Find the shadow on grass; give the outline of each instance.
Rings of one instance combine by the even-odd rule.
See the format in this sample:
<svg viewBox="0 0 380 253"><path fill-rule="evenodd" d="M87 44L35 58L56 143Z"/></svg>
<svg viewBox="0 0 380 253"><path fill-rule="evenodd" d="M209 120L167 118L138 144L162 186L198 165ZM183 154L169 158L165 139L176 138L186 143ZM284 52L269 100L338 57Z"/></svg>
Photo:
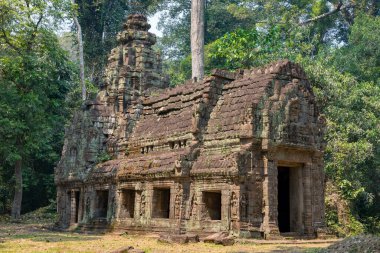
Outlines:
<svg viewBox="0 0 380 253"><path fill-rule="evenodd" d="M310 248L306 249L301 247L294 246L290 247L283 246L279 246L278 249L269 252L272 253L281 253L285 252L298 253L317 253L321 252L321 248Z"/></svg>
<svg viewBox="0 0 380 253"><path fill-rule="evenodd" d="M99 239L99 236L85 236L85 235L66 233L68 234L50 232L52 233L35 233L11 234L2 238L5 241L9 241L23 239L28 239L32 241L39 242L57 242L78 241L90 241Z"/></svg>
<svg viewBox="0 0 380 253"><path fill-rule="evenodd" d="M277 249L269 251L265 251L255 250L256 253L285 253L283 252L290 253L319 253L323 252L321 248L310 248L306 249L301 247L293 247L281 246L277 246ZM250 253L253 251L232 251L228 253Z"/></svg>

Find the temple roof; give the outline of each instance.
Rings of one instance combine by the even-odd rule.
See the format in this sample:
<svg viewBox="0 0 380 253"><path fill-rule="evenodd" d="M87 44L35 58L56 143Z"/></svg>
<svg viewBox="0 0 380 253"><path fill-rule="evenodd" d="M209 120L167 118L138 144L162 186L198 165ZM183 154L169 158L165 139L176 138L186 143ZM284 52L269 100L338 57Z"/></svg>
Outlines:
<svg viewBox="0 0 380 253"><path fill-rule="evenodd" d="M89 105L94 124L92 133L88 127L87 145L91 148L100 143L100 147L116 158L93 166L96 162L86 166L81 175L84 180L96 180L117 178L126 179L131 178L212 175L236 175L251 165L247 162L253 145L264 150L280 145L307 150L323 150L323 131L313 93L304 73L300 66L286 60L276 62L265 67L233 72L214 70L210 76L199 82L189 81L182 85L172 88L154 90L146 95L139 95L128 102L130 106L124 111L115 112L114 102L105 95L103 100L108 102ZM65 156L60 163L56 175L65 178L66 173L62 173L63 165L73 170L77 166L69 161L70 156ZM78 147L78 155L85 157L96 154L95 150L85 153ZM67 142L67 150L78 144ZM99 133L104 133L104 137L98 139Z"/></svg>

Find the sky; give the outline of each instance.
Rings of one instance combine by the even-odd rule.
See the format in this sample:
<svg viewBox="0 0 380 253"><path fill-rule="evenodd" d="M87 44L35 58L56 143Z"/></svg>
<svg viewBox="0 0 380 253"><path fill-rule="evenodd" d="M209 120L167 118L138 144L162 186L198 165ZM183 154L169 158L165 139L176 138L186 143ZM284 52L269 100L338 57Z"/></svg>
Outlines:
<svg viewBox="0 0 380 253"><path fill-rule="evenodd" d="M158 13L157 13L153 16L148 18L149 25L150 23L151 25L151 29L149 30L150 32L155 34L159 37L163 36L162 35L162 32L158 30L157 26L158 24L160 13L159 11Z"/></svg>

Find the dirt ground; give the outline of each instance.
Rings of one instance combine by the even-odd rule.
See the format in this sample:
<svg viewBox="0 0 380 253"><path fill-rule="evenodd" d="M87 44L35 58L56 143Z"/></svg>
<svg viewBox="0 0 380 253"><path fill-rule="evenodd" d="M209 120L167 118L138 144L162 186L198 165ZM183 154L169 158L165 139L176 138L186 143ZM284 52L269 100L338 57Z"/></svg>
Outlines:
<svg viewBox="0 0 380 253"><path fill-rule="evenodd" d="M280 242L273 244L263 243L259 241L250 241L238 242L231 246L226 246L203 243L191 243L183 245L162 243L157 241L157 235L142 235L114 234L102 234L92 235L79 233L51 231L51 224L45 223L18 223L0 222L0 252L64 252L109 252L122 247L131 246L143 250L148 253L184 252L189 253L194 252L198 253L209 252L243 253L250 252L318 252L322 249L328 247L334 241L328 241L322 242L312 241L305 243L301 241L287 242Z"/></svg>

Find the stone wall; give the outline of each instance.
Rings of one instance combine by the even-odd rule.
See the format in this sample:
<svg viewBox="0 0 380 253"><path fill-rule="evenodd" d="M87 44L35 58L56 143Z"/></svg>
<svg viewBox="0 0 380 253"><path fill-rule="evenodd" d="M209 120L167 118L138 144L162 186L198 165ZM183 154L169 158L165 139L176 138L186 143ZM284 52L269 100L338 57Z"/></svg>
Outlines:
<svg viewBox="0 0 380 253"><path fill-rule="evenodd" d="M167 88L167 80L162 77L159 56L152 49L156 37L148 31L149 27L143 15L130 15L118 38L119 46L112 50L104 79L104 84L95 101L87 102L74 117L72 124L68 127L61 160L56 169L57 201L61 227L78 224L84 229L121 229L137 231L167 231L179 233L191 232L200 234L227 231L238 236L276 238L282 233L291 232L312 237L324 224L324 207L323 140L324 120L318 111L310 84L299 66L288 61L280 61L259 69L230 72L215 69L210 76L199 82L189 82L174 88ZM287 192L280 200L279 191ZM281 166L285 174L277 172Z"/></svg>

